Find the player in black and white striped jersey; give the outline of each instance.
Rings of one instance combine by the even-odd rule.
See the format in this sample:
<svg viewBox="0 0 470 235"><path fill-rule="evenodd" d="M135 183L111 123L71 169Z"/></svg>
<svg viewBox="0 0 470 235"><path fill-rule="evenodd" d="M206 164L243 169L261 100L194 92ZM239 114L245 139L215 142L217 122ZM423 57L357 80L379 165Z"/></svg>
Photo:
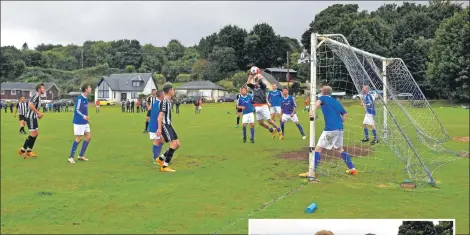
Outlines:
<svg viewBox="0 0 470 235"><path fill-rule="evenodd" d="M20 149L19 154L25 158L25 159L30 156L37 157L37 155L32 152L36 139L39 133L38 130L38 119L42 118L43 114L39 110L41 102L41 95L45 94L45 89L44 84L38 84L36 87L36 93L30 98L29 103L29 108L27 112L25 117L26 119L26 123L30 132L30 134L27 138L22 148Z"/></svg>
<svg viewBox="0 0 470 235"><path fill-rule="evenodd" d="M16 106L16 110L14 111L14 115L15 119L16 117L17 112L19 117L20 131L19 129L20 134L26 134L25 130L24 130L26 118L25 117L28 110L28 104L29 103L25 102L25 97L21 97L19 100L19 101Z"/></svg>
<svg viewBox="0 0 470 235"><path fill-rule="evenodd" d="M143 133L147 133L148 131L148 126L150 118L152 106L157 99L157 91L156 89L152 89L152 94L151 96L147 98L146 103L147 113L146 117L145 128L143 132Z"/></svg>
<svg viewBox="0 0 470 235"><path fill-rule="evenodd" d="M180 146L180 143L176 132L173 127L171 118L172 102L172 98L175 92L172 85L168 84L163 87L163 89L165 96L160 104L160 112L158 121L158 125L157 136L163 136L164 140L170 145L168 150L162 155L159 158L160 161L164 161L164 165L159 169L163 172L174 172L176 171L168 167L169 163L170 163L174 153Z"/></svg>

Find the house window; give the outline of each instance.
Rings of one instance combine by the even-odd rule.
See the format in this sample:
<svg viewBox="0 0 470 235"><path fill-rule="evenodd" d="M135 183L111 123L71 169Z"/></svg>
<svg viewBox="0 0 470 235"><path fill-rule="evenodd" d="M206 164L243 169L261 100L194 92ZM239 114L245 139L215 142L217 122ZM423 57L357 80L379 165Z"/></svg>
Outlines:
<svg viewBox="0 0 470 235"><path fill-rule="evenodd" d="M4 95L5 91L4 93L4 89L3 91L2 89L0 94L3 95Z"/></svg>
<svg viewBox="0 0 470 235"><path fill-rule="evenodd" d="M117 98L116 97L116 92L113 92L113 99Z"/></svg>
<svg viewBox="0 0 470 235"><path fill-rule="evenodd" d="M131 92L131 99L136 99L137 97L137 93L133 92L132 94Z"/></svg>
<svg viewBox="0 0 470 235"><path fill-rule="evenodd" d="M137 87L140 86L140 82L138 81L133 81L132 84L133 87Z"/></svg>
<svg viewBox="0 0 470 235"><path fill-rule="evenodd" d="M109 98L109 87L106 82L102 82L99 87L98 90L98 98Z"/></svg>
<svg viewBox="0 0 470 235"><path fill-rule="evenodd" d="M11 90L11 95L16 95L16 90Z"/></svg>

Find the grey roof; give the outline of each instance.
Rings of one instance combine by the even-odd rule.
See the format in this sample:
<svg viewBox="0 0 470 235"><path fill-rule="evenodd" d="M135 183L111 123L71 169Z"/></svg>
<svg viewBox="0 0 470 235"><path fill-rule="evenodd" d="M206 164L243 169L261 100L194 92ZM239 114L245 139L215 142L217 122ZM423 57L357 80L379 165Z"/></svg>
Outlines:
<svg viewBox="0 0 470 235"><path fill-rule="evenodd" d="M281 85L280 84L277 80L276 78L275 78L270 74L266 72L262 72L262 76L268 80L271 84L276 84L277 88L280 89L281 89Z"/></svg>
<svg viewBox="0 0 470 235"><path fill-rule="evenodd" d="M226 89L210 81L192 81L185 83L174 90L179 90L198 89L219 90L226 90Z"/></svg>
<svg viewBox="0 0 470 235"><path fill-rule="evenodd" d="M288 70L287 69L277 68L266 68L265 71L274 72L283 72L287 73ZM292 69L289 69L289 72L292 73L296 73L298 72Z"/></svg>
<svg viewBox="0 0 470 235"><path fill-rule="evenodd" d="M82 92L69 92L68 95L71 96L78 96L82 94Z"/></svg>
<svg viewBox="0 0 470 235"><path fill-rule="evenodd" d="M145 87L148 82L152 77L152 73L134 73L130 74L113 74L108 77L103 77L101 81L98 83L98 87L103 80L104 80L113 91L143 91ZM136 87L132 86L132 81L142 81L140 85Z"/></svg>
<svg viewBox="0 0 470 235"><path fill-rule="evenodd" d="M32 83L14 82L5 82L0 84L1 90L35 90L37 84L36 83ZM54 85L60 90L55 83L44 83L46 90L48 90Z"/></svg>

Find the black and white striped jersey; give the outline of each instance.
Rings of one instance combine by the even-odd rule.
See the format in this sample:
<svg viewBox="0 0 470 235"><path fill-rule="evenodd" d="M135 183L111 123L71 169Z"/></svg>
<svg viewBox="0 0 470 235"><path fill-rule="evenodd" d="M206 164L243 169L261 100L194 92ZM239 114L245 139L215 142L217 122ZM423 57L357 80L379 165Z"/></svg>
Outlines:
<svg viewBox="0 0 470 235"><path fill-rule="evenodd" d="M41 98L40 100L40 95L39 95L36 93L30 98L29 103L32 103L35 107L38 110L40 106ZM26 117L29 118L38 118L37 113L30 109L29 108L26 114Z"/></svg>
<svg viewBox="0 0 470 235"><path fill-rule="evenodd" d="M28 107L28 103L26 102L18 102L16 106L17 111L19 115L24 115L22 116L26 115L27 112L29 108Z"/></svg>
<svg viewBox="0 0 470 235"><path fill-rule="evenodd" d="M149 98L148 96L147 103L148 110L152 110L151 109L154 103L157 99L157 97L150 96Z"/></svg>
<svg viewBox="0 0 470 235"><path fill-rule="evenodd" d="M169 100L165 97L160 104L160 112L164 114L163 115L162 124L170 125L172 124L171 117L172 104L171 100Z"/></svg>

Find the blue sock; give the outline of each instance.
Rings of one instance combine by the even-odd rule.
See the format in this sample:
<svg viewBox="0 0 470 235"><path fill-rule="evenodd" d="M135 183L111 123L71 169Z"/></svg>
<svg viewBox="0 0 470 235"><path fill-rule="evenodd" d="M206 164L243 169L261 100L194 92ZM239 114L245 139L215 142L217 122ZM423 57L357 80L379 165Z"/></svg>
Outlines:
<svg viewBox="0 0 470 235"><path fill-rule="evenodd" d="M369 139L369 135L368 130L367 128L364 128L365 138L368 139Z"/></svg>
<svg viewBox="0 0 470 235"><path fill-rule="evenodd" d="M321 160L320 155L322 153L318 152L315 152L314 158L315 166L315 170L316 170L320 162L320 158Z"/></svg>
<svg viewBox="0 0 470 235"><path fill-rule="evenodd" d="M300 123L298 123L296 124L302 136L305 136L303 128Z"/></svg>
<svg viewBox="0 0 470 235"><path fill-rule="evenodd" d="M243 138L246 139L246 126L243 126Z"/></svg>
<svg viewBox="0 0 470 235"><path fill-rule="evenodd" d="M354 168L354 164L353 164L349 155L347 152L343 152L341 153L341 157L345 162L346 164L349 169L353 169Z"/></svg>
<svg viewBox="0 0 470 235"><path fill-rule="evenodd" d="M70 158L73 158L75 154L77 148L79 144L78 142L74 141L72 147L71 151Z"/></svg>
<svg viewBox="0 0 470 235"><path fill-rule="evenodd" d="M79 157L83 157L87 148L87 147L89 143L88 141L84 141L82 145L81 151L80 152Z"/></svg>
<svg viewBox="0 0 470 235"><path fill-rule="evenodd" d="M284 133L285 130L284 125L286 123L282 122L280 124L281 130L284 135L285 131Z"/></svg>
<svg viewBox="0 0 470 235"><path fill-rule="evenodd" d="M255 139L254 138L255 129L254 128L250 128L251 134L251 139Z"/></svg>
<svg viewBox="0 0 470 235"><path fill-rule="evenodd" d="M374 135L374 140L377 140L377 136L376 129L372 129L373 137Z"/></svg>
<svg viewBox="0 0 470 235"><path fill-rule="evenodd" d="M274 130L272 127L269 129L269 133L270 131L271 133L275 131Z"/></svg>
<svg viewBox="0 0 470 235"><path fill-rule="evenodd" d="M159 156L161 151L162 146L161 144L159 145L153 145L153 158L155 162L156 160Z"/></svg>
<svg viewBox="0 0 470 235"><path fill-rule="evenodd" d="M279 132L283 131L283 129L282 131L280 127L278 127L277 130Z"/></svg>

